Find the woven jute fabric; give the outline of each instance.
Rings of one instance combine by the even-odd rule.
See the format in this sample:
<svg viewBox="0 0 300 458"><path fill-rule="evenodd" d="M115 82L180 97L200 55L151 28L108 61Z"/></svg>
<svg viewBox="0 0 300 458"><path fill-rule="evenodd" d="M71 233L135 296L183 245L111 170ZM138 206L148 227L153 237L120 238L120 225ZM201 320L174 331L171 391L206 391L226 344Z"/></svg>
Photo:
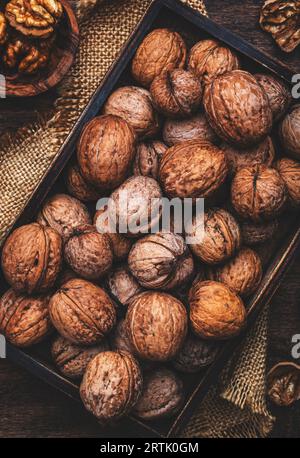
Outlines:
<svg viewBox="0 0 300 458"><path fill-rule="evenodd" d="M34 125L30 125L13 135L6 135L0 138L0 242L2 241L18 215L48 169L77 119L132 32L151 4L151 0L72 0L80 20L81 26L81 42L76 62L67 78L60 87L60 96L48 117L41 119ZM265 436L271 429L272 421L265 404L265 385L267 310L261 316L256 325L247 337L242 347L236 354L219 378L217 385L212 388L201 407L187 426L183 434L187 436L220 437L246 437ZM183 2L205 14L205 6L201 0L187 0Z"/></svg>

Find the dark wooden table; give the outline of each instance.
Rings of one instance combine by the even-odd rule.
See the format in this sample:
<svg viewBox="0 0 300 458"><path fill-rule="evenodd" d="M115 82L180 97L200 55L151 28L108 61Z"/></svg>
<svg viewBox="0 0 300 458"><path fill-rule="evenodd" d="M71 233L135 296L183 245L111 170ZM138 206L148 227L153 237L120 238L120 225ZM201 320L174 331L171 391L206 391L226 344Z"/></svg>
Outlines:
<svg viewBox="0 0 300 458"><path fill-rule="evenodd" d="M7 361L0 360L0 437L99 437L99 427L96 421L83 411L81 406L68 399L62 394L56 391ZM289 55L282 53L276 46L271 38L260 30L258 23L259 11L262 1L258 0L206 0L207 9L210 17L247 40L257 47L281 61L291 66L295 73L300 72L300 54L299 50ZM269 366L278 361L290 359L292 334L300 334L300 252L298 257L275 298L272 304L269 331L269 355L268 362ZM1 101L0 110L0 132L15 128L26 122L35 118L38 111L49 110L53 102L53 94L47 94L29 104L21 104ZM300 437L300 402L292 408L273 410L278 419L273 433L274 437ZM119 435L123 434L120 429Z"/></svg>

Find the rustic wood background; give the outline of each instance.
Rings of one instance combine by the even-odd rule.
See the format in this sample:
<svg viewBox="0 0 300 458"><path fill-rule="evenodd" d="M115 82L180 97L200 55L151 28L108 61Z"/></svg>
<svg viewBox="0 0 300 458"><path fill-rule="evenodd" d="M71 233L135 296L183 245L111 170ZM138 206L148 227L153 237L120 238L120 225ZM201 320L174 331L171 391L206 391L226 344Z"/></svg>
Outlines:
<svg viewBox="0 0 300 458"><path fill-rule="evenodd" d="M6 361L0 360L0 437L100 437L100 431L97 422L78 405L61 394L19 368ZM271 37L261 31L258 25L259 10L263 0L206 0L207 9L210 17L250 42L258 48L287 64L296 72L300 72L300 54L299 49L290 55L286 55L277 48ZM269 367L278 361L291 359L291 339L294 334L300 334L300 253L272 304L269 331L269 356L268 361ZM33 100L13 103L9 100L1 100L0 109L0 132L16 128L27 122L34 120L38 112L51 109L54 99L54 93L49 93ZM300 437L300 401L291 408L285 409L273 409L274 413L277 417L277 422L273 433L273 437ZM118 436L127 435L125 429L120 429L112 433Z"/></svg>

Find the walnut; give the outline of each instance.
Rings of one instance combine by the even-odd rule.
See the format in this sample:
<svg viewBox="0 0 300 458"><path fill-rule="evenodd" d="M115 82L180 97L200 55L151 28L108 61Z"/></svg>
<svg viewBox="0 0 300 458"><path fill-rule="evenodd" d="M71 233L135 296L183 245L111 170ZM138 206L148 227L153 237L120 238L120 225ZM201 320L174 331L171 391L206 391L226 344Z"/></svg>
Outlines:
<svg viewBox="0 0 300 458"><path fill-rule="evenodd" d="M272 139L268 135L262 142L257 145L241 150L231 145L225 144L221 146L225 154L229 170L230 176L234 176L237 172L243 168L258 165L264 164L268 166L272 165L275 158L275 150Z"/></svg>
<svg viewBox="0 0 300 458"><path fill-rule="evenodd" d="M236 220L230 213L223 209L212 209L205 213L204 218L204 233L203 238L199 232L203 228L197 225L197 220L193 220L191 227L187 231L187 235L195 238L195 243L190 244L190 248L193 253L204 262L208 264L217 264L225 261L234 255L241 245L241 234L239 226Z"/></svg>
<svg viewBox="0 0 300 458"><path fill-rule="evenodd" d="M16 292L11 288L0 298L0 332L4 334L8 341L18 347L27 347L38 343L50 334L53 328L50 319L48 310L49 296L25 296Z"/></svg>
<svg viewBox="0 0 300 458"><path fill-rule="evenodd" d="M283 120L280 127L280 133L282 145L286 153L299 160L300 158L300 104L296 104L298 105L294 105L290 111Z"/></svg>
<svg viewBox="0 0 300 458"><path fill-rule="evenodd" d="M176 197L183 198L204 198L212 196L224 182L227 174L227 164L223 151L217 147L207 142L198 140L191 140L176 145L168 149L164 155L161 162L159 174L159 178L165 192L170 198Z"/></svg>
<svg viewBox="0 0 300 458"><path fill-rule="evenodd" d="M255 223L247 221L243 222L241 225L242 241L247 245L255 245L263 243L273 238L278 228L278 220L274 218L274 220L262 222L263 223Z"/></svg>
<svg viewBox="0 0 300 458"><path fill-rule="evenodd" d="M291 159L286 158L282 158L277 162L276 167L287 188L288 196L290 201L293 206L300 206L300 163Z"/></svg>
<svg viewBox="0 0 300 458"><path fill-rule="evenodd" d="M108 284L109 290L112 296L118 300L123 306L127 306L130 302L135 296L144 290L130 272L127 266L124 265L117 268L109 275L108 280Z"/></svg>
<svg viewBox="0 0 300 458"><path fill-rule="evenodd" d="M219 141L217 136L210 126L205 115L203 114L198 114L190 118L182 120L167 119L164 125L163 132L163 138L167 145L172 146L184 142L188 140L204 140L217 145Z"/></svg>
<svg viewBox="0 0 300 458"><path fill-rule="evenodd" d="M164 70L171 70L175 68L183 68L185 65L187 50L184 42L182 38L179 34L168 29L157 29L148 34L139 47L134 57L132 64L132 72L133 76L142 86L149 87L156 76L157 76Z"/></svg>
<svg viewBox="0 0 300 458"><path fill-rule="evenodd" d="M165 144L159 141L149 141L137 144L137 150L134 163L133 170L134 175L138 175L147 176L157 179L158 177L159 166L161 159L167 148Z"/></svg>
<svg viewBox="0 0 300 458"><path fill-rule="evenodd" d="M41 226L40 224L32 223L33 224L24 225L13 231L6 241L2 253L2 267L4 275L8 283L17 291L32 294L37 294L47 291L53 287L59 273L61 267L62 257L62 243L61 238L57 232L51 228Z"/></svg>
<svg viewBox="0 0 300 458"><path fill-rule="evenodd" d="M212 81L211 85L206 86L204 94L204 106L208 120L218 136L227 142L241 148L245 148L260 142L268 135L271 129L273 117L269 102L268 97L265 91L257 81L254 76L245 71L238 70L234 70L223 75L217 77Z"/></svg>
<svg viewBox="0 0 300 458"><path fill-rule="evenodd" d="M267 393L270 400L275 404L279 406L290 406L294 403L300 399L300 366L292 362L280 362L273 367L269 372L267 376Z"/></svg>
<svg viewBox="0 0 300 458"><path fill-rule="evenodd" d="M89 363L80 387L80 395L85 407L102 422L108 422L116 420L128 413L136 403L142 391L142 374L139 365L133 356L127 352L119 351L116 352L110 351L100 353Z"/></svg>
<svg viewBox="0 0 300 458"><path fill-rule="evenodd" d="M230 49L225 47L219 42L215 40L207 39L209 40L203 40L195 44L193 48L191 49L188 60L188 68L205 84L209 84L215 77L230 71L238 69L240 67L238 58Z"/></svg>
<svg viewBox="0 0 300 458"><path fill-rule="evenodd" d="M116 188L125 180L129 173L131 164L134 158L135 152L135 135L133 130L129 124L121 118L116 116L108 115L106 116L98 116L87 123L81 134L77 150L77 157L81 172L84 179L102 191L108 191Z"/></svg>
<svg viewBox="0 0 300 458"><path fill-rule="evenodd" d="M64 256L67 263L68 263L75 273L88 280L96 280L102 277L111 269L113 261L113 253L109 237L105 234L99 233L95 227L91 225L82 225L75 228L65 245L64 250Z"/></svg>
<svg viewBox="0 0 300 458"><path fill-rule="evenodd" d="M250 219L255 222L260 222L266 220L275 218L283 210L287 196L286 187L277 170L264 165L260 165L242 169L237 173L232 182L231 193L232 203L235 210L240 216L246 219Z"/></svg>
<svg viewBox="0 0 300 458"><path fill-rule="evenodd" d="M113 332L110 336L110 341L111 347L113 350L120 351L126 351L132 354L133 354L134 350L132 345L128 337L127 328L126 324L125 319L123 319L118 322L116 327Z"/></svg>
<svg viewBox="0 0 300 458"><path fill-rule="evenodd" d="M63 8L59 0L11 0L6 4L5 11L5 15L8 20L10 25L24 35L36 38L46 38L53 34L56 27L63 14Z"/></svg>
<svg viewBox="0 0 300 458"><path fill-rule="evenodd" d="M194 284L189 293L190 315L191 325L194 332L199 336L205 339L211 339L220 340L233 337L240 333L246 322L246 311L242 301L229 287L221 283L213 281L202 281Z"/></svg>
<svg viewBox="0 0 300 458"><path fill-rule="evenodd" d="M69 193L74 197L84 202L95 201L100 198L99 191L87 182L83 177L80 171L78 164L73 164L67 169L66 184Z"/></svg>
<svg viewBox="0 0 300 458"><path fill-rule="evenodd" d="M249 248L242 248L237 254L237 255L224 264L208 271L207 279L214 280L225 284L239 295L244 298L248 297L256 291L262 279L262 268L261 261L256 252Z"/></svg>
<svg viewBox="0 0 300 458"><path fill-rule="evenodd" d="M163 115L173 118L185 118L191 116L199 108L202 98L202 87L200 81L190 72L183 69L175 69L171 71L165 71L156 77L151 84L150 90L154 105Z"/></svg>
<svg viewBox="0 0 300 458"><path fill-rule="evenodd" d="M49 308L51 320L58 332L65 338L73 343L81 345L93 345L102 340L105 336L113 327L116 321L116 312L113 302L104 290L94 284L82 279L72 279L62 285L58 291L50 298Z"/></svg>
<svg viewBox="0 0 300 458"><path fill-rule="evenodd" d="M184 285L192 276L194 267L193 259L184 240L180 235L169 232L162 232L149 235L137 241L132 248L129 254L128 263L131 272L142 286L149 289L157 289L170 290Z"/></svg>
<svg viewBox="0 0 300 458"><path fill-rule="evenodd" d="M134 408L133 413L139 418L146 421L167 418L174 416L182 406L184 401L183 381L171 370L163 368L159 368L154 371L151 371L145 374L142 393L140 398Z"/></svg>
<svg viewBox="0 0 300 458"><path fill-rule="evenodd" d="M168 294L161 292L154 292L151 291L142 293L134 298L127 311L126 318L126 323L128 336L136 354L142 359L153 361L167 361L173 358L180 349L186 336L187 330L187 313L185 308L179 300Z"/></svg>
<svg viewBox="0 0 300 458"><path fill-rule="evenodd" d="M75 198L64 194L56 194L46 201L36 220L44 226L49 226L56 230L61 236L64 242L66 241L77 226L91 223L91 219L88 211L84 204Z"/></svg>
<svg viewBox="0 0 300 458"><path fill-rule="evenodd" d="M289 87L281 80L271 75L261 74L256 74L255 78L264 89L267 94L273 115L273 119L276 123L287 111L291 103L292 99Z"/></svg>
<svg viewBox="0 0 300 458"><path fill-rule="evenodd" d="M300 43L300 29L299 25L300 5L299 0L266 0L262 8L260 18L260 24L263 30L270 33L280 48L286 52L292 52Z"/></svg>
<svg viewBox="0 0 300 458"><path fill-rule="evenodd" d="M55 364L63 375L72 379L80 379L84 374L88 364L95 356L101 352L109 350L109 344L104 340L96 346L90 347L79 346L72 343L65 339L64 337L58 336L53 342L51 348L51 353Z"/></svg>
<svg viewBox="0 0 300 458"><path fill-rule="evenodd" d="M220 348L218 344L214 342L204 340L196 336L191 333L189 333L183 344L182 348L176 356L172 363L175 369L181 372L188 373L196 373L213 363L218 353Z"/></svg>
<svg viewBox="0 0 300 458"><path fill-rule="evenodd" d="M155 136L158 133L160 126L158 114L154 110L152 98L150 92L145 89L133 86L126 86L118 89L110 95L104 107L104 114L109 115L114 115L119 116L125 120L134 130L139 138L147 138Z"/></svg>
<svg viewBox="0 0 300 458"><path fill-rule="evenodd" d="M116 190L112 193L111 197L115 207L112 211L116 210L116 219L118 231L120 233L122 228L128 236L136 237L144 233L148 233L151 228L158 224L161 212L160 201L162 194L159 184L153 178L141 176L136 176L128 179Z"/></svg>
<svg viewBox="0 0 300 458"><path fill-rule="evenodd" d="M0 12L0 46L3 46L6 42L8 37L7 28L7 22L5 17L3 13Z"/></svg>
<svg viewBox="0 0 300 458"><path fill-rule="evenodd" d="M5 65L8 69L17 71L19 73L31 75L42 69L48 64L50 55L50 47L42 46L39 44L32 43L27 39L20 37L14 37L7 45L4 52L3 59Z"/></svg>

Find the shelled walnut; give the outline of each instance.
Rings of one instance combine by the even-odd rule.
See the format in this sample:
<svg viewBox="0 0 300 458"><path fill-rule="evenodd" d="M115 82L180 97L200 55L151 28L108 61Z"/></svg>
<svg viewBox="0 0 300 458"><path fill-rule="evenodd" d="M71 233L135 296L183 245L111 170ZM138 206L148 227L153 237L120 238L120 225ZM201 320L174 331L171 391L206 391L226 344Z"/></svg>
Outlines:
<svg viewBox="0 0 300 458"><path fill-rule="evenodd" d="M281 80L271 75L261 74L255 74L255 78L264 89L267 94L273 115L274 122L277 122L287 111L291 103L292 99L290 91L288 86Z"/></svg>
<svg viewBox="0 0 300 458"><path fill-rule="evenodd" d="M185 65L187 50L183 39L178 33L168 29L155 29L149 34L148 34L139 47L132 62L132 72L134 79L142 85L142 86L149 87L156 76L158 76L163 70L171 70L175 68L183 68Z"/></svg>
<svg viewBox="0 0 300 458"><path fill-rule="evenodd" d="M280 133L282 145L286 154L290 155L296 159L300 159L300 104L298 104L293 106L289 112L285 117L282 122L280 128Z"/></svg>
<svg viewBox="0 0 300 458"><path fill-rule="evenodd" d="M9 70L13 70L22 74L26 74L30 75L35 73L44 68L48 64L49 60L51 47L46 45L46 43L40 44L33 43L24 37L19 36L11 39L7 44L4 52L3 59L5 65Z"/></svg>
<svg viewBox="0 0 300 458"><path fill-rule="evenodd" d="M286 186L288 194L289 200L293 206L300 206L300 163L291 159L287 158L282 158L276 163L276 167L278 171Z"/></svg>
<svg viewBox="0 0 300 458"><path fill-rule="evenodd" d="M241 230L243 243L250 246L260 244L265 242L273 238L273 237L277 231L278 227L278 219L267 221L260 223L255 223L246 221L241 224Z"/></svg>
<svg viewBox="0 0 300 458"><path fill-rule="evenodd" d="M78 164L73 164L67 169L66 181L66 185L69 193L74 197L78 199L83 202L96 201L100 196L98 190L88 183L86 181L83 177L80 171Z"/></svg>
<svg viewBox="0 0 300 458"><path fill-rule="evenodd" d="M7 22L5 16L1 11L0 14L0 46L3 46L6 42L8 37L7 28Z"/></svg>
<svg viewBox="0 0 300 458"><path fill-rule="evenodd" d="M126 265L119 267L112 271L108 277L108 287L111 294L114 297L118 300L118 302L125 306L128 306L130 302L135 296L144 290L131 273Z"/></svg>
<svg viewBox="0 0 300 458"><path fill-rule="evenodd" d="M157 179L158 177L159 166L161 159L163 155L167 149L166 145L160 141L150 141L146 142L140 142L137 146L136 154L133 169L133 174L136 175L148 176Z"/></svg>
<svg viewBox="0 0 300 458"><path fill-rule="evenodd" d="M292 362L282 362L275 365L269 372L267 376L267 390L268 396L272 402L279 406L289 406L300 399L300 366Z"/></svg>
<svg viewBox="0 0 300 458"><path fill-rule="evenodd" d="M202 140L207 141L214 144L218 144L219 140L217 136L210 126L205 115L201 113L187 119L179 120L171 119L167 119L164 125L163 130L163 138L167 145L173 146L179 143L182 143L188 140Z"/></svg>
<svg viewBox="0 0 300 458"><path fill-rule="evenodd" d="M0 299L0 332L4 334L7 340L17 347L27 347L38 343L50 334L53 328L50 319L48 310L49 296L27 296L17 293L13 289L9 289Z"/></svg>
<svg viewBox="0 0 300 458"><path fill-rule="evenodd" d="M53 287L61 268L62 258L62 243L60 235L53 229L48 227L44 227L37 223L32 223L20 227L13 231L6 241L3 248L1 261L4 275L8 283L17 291L32 294L44 293Z"/></svg>
<svg viewBox="0 0 300 458"><path fill-rule="evenodd" d="M201 339L193 334L189 333L181 349L172 362L172 364L176 370L185 373L196 373L213 363L219 351L220 347L217 343Z"/></svg>
<svg viewBox="0 0 300 458"><path fill-rule="evenodd" d="M205 339L210 339L221 340L233 337L240 333L246 322L246 311L242 301L227 285L214 281L203 281L194 283L189 293L190 315L191 325L194 332L199 336Z"/></svg>

